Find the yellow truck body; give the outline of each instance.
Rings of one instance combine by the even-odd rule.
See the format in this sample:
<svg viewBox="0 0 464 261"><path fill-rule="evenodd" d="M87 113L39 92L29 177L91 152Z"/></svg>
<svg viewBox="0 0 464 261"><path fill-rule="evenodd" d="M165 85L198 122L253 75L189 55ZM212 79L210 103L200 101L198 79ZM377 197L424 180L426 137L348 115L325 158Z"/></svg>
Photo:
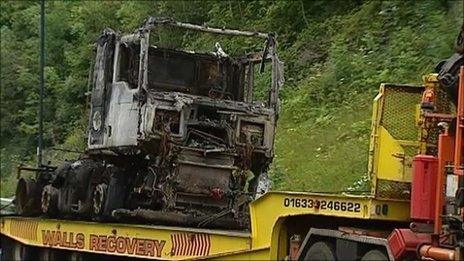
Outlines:
<svg viewBox="0 0 464 261"><path fill-rule="evenodd" d="M281 259L287 255L286 231L283 222L288 216L305 216L309 218L316 215L361 219L369 219L395 221L403 221L409 219L409 202L381 200L365 196L351 196L288 192L269 192L250 205L251 232L229 231L167 226L109 223L18 217L2 217L0 223L1 233L25 245L113 255L165 260L210 259L270 260Z"/></svg>

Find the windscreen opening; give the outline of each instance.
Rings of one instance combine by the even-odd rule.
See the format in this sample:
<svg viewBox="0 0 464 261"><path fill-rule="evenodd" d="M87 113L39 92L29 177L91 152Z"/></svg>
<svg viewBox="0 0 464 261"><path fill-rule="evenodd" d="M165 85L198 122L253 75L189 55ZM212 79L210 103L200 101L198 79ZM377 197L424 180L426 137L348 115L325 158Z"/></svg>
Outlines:
<svg viewBox="0 0 464 261"><path fill-rule="evenodd" d="M202 54L150 47L149 51L148 68L148 88L153 91L173 91L214 98L243 101L244 75L244 66L228 57L218 57L213 54Z"/></svg>

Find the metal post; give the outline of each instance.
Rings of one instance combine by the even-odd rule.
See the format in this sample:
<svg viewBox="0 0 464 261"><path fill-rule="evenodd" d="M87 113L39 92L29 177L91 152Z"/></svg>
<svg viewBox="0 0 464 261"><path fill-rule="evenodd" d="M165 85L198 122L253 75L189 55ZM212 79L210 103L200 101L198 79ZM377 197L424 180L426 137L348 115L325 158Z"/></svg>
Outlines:
<svg viewBox="0 0 464 261"><path fill-rule="evenodd" d="M454 164L454 174L462 176L464 175L463 168L463 150L462 152L464 142L463 138L464 134L464 66L460 66L459 77L458 98L458 102L456 112L456 130L455 141Z"/></svg>
<svg viewBox="0 0 464 261"><path fill-rule="evenodd" d="M40 5L40 69L39 67L40 75L39 100L39 106L38 121L39 125L38 130L38 138L37 157L37 161L38 167L42 167L42 163L43 135L43 113L44 109L43 108L44 86L44 77L45 55L45 50L44 46L45 40L45 4L44 0L41 0Z"/></svg>

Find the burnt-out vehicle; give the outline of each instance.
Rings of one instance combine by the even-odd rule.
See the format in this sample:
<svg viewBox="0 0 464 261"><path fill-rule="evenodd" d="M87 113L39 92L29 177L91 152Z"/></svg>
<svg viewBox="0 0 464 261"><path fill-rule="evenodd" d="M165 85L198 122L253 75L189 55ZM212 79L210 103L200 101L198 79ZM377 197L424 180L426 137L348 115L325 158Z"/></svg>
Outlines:
<svg viewBox="0 0 464 261"><path fill-rule="evenodd" d="M53 171L42 171L34 186L41 193L28 193L40 197L32 205L39 205L42 213L61 218L79 218L105 220L119 220L149 223L231 228L246 227L249 202L267 190L269 183L266 173L274 155L273 148L279 100L278 93L283 83L283 65L276 56L277 44L274 34L269 34L212 28L152 17L133 34L123 35L107 29L98 40L93 79L87 150L78 160L66 161ZM218 43L212 47L213 52L205 53L162 48L150 44L150 37L161 27L172 27L234 37L254 37L265 43L261 51L230 58ZM254 101L255 78L265 70L268 74L267 98L263 101ZM18 187L20 202L27 202L28 186L24 180ZM26 203L19 203L21 210L27 209Z"/></svg>

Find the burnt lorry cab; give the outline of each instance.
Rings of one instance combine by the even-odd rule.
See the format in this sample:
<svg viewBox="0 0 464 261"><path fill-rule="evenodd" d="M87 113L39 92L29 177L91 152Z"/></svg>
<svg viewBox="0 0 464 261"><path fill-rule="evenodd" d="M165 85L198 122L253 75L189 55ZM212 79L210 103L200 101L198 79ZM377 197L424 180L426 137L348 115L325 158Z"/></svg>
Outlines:
<svg viewBox="0 0 464 261"><path fill-rule="evenodd" d="M176 22L168 19L150 18L135 34L122 35L107 29L98 40L93 79L87 150L78 160L65 162L55 170L48 184L44 184L41 196L41 210L48 215L59 217L134 220L139 222L236 228L247 226L249 202L267 190L269 183L266 173L274 155L273 148L278 106L278 92L283 83L283 66L276 55L276 40L274 35L212 28ZM263 51L232 58L217 44L212 47L213 52L203 53L162 48L151 45L149 39L159 26L169 26L210 33L225 34L231 37L258 37L264 42ZM254 101L255 76L263 71L265 63L270 74L266 101Z"/></svg>

